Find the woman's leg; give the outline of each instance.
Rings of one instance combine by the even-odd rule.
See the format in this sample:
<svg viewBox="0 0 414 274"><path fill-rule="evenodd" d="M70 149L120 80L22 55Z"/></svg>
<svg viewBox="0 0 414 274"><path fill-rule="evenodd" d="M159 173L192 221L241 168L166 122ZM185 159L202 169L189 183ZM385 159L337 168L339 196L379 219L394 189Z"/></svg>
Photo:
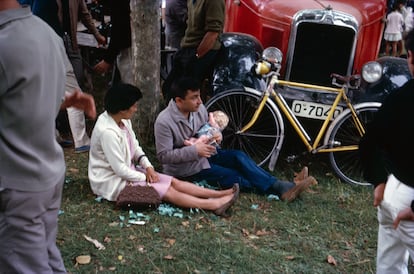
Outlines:
<svg viewBox="0 0 414 274"><path fill-rule="evenodd" d="M174 189L180 192L193 196L203 198L217 198L232 194L234 191L232 188L224 190L215 190L207 188L202 187L192 183L180 180L176 178L172 178L171 185Z"/></svg>
<svg viewBox="0 0 414 274"><path fill-rule="evenodd" d="M395 56L393 57L397 56L397 43L398 42L394 41L392 43L392 56Z"/></svg>
<svg viewBox="0 0 414 274"><path fill-rule="evenodd" d="M390 50L392 46L390 41L386 41L385 48L385 55L388 56L390 55Z"/></svg>
<svg viewBox="0 0 414 274"><path fill-rule="evenodd" d="M229 194L221 197L208 199L196 197L192 195L185 193L181 192L174 188L174 184L172 184L163 198L163 200L173 204L179 207L186 208L197 208L214 211L219 209L229 203L229 207L231 206L230 202L232 201L234 194Z"/></svg>

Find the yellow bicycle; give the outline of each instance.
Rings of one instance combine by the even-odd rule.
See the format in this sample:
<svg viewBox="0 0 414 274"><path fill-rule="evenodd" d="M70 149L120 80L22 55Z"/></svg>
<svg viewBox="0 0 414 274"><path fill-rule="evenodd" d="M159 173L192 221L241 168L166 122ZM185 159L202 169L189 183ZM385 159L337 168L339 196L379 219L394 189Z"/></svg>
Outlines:
<svg viewBox="0 0 414 274"><path fill-rule="evenodd" d="M264 50L262 58L255 63L254 72L266 81L266 87L260 90L247 87L225 91L214 96L206 103L207 111L222 110L229 116L230 123L223 132L222 148L239 149L245 152L259 165L263 165L268 161L268 169L273 170L279 155L285 135L285 120L291 125L305 146L307 151L312 154L321 153L329 153L329 157L332 168L338 177L345 182L356 185L369 185L363 179L359 158L358 147L360 138L364 135L366 126L381 105L377 102L366 102L353 105L347 94L353 83L358 81L358 77L343 77L336 74L332 74L332 82L337 88L280 80L279 75L281 59L281 53L277 48L271 47ZM294 101L290 108L285 98L287 92L296 86L311 92L334 93L333 100L328 107L323 104ZM323 122L315 138L311 138L309 133L298 118L303 111L323 118Z"/></svg>

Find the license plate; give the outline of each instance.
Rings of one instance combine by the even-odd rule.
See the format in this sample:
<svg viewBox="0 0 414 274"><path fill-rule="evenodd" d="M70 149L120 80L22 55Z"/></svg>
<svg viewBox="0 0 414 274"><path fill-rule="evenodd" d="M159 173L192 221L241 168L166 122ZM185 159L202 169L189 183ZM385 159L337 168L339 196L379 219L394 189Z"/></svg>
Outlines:
<svg viewBox="0 0 414 274"><path fill-rule="evenodd" d="M330 105L326 105L312 102L300 101L295 100L292 104L292 110L295 115L300 117L304 117L312 119L316 119L325 120L332 106ZM331 120L338 116L343 110L343 107L339 106L337 106L334 112L334 114Z"/></svg>

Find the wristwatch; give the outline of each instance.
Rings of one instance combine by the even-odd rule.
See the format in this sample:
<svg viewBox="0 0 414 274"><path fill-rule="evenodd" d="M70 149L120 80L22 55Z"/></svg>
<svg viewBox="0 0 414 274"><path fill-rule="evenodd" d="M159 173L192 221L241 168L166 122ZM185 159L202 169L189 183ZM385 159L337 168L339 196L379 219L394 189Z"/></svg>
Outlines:
<svg viewBox="0 0 414 274"><path fill-rule="evenodd" d="M412 206L410 206L412 211L414 212L414 200L412 200L411 205Z"/></svg>

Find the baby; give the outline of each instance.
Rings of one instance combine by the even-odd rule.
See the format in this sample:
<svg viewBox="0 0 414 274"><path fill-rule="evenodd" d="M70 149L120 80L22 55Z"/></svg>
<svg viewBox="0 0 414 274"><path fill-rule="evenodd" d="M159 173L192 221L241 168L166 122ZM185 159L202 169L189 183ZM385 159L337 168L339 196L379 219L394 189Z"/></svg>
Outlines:
<svg viewBox="0 0 414 274"><path fill-rule="evenodd" d="M218 110L219 111L209 112L209 119L208 123L204 124L197 132L195 136L187 140L184 140L184 145L188 146L193 145L199 143L209 143L213 145L217 146L221 143L222 139L222 135L221 131L228 125L229 119L227 115L223 112Z"/></svg>

